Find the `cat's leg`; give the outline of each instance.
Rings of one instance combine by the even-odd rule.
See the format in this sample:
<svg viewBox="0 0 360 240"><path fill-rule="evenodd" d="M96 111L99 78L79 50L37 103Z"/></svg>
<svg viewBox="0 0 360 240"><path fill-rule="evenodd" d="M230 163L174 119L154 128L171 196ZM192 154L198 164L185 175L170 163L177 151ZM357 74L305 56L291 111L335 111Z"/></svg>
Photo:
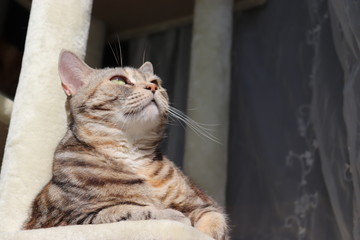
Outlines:
<svg viewBox="0 0 360 240"><path fill-rule="evenodd" d="M165 219L178 221L183 223L187 225L191 225L190 219L180 212L176 210L170 209L159 209L152 206L142 206L122 204L123 205L118 205L105 208L95 213L90 214L84 222L85 223L90 223L95 224L116 222L120 221L129 220L137 220L160 219Z"/></svg>
<svg viewBox="0 0 360 240"><path fill-rule="evenodd" d="M209 235L216 240L225 240L229 239L228 235L228 231L227 222L224 214L220 213L216 208L210 207L204 207L206 208L202 208L196 209L190 213L188 217L192 220L191 221L195 228L208 235Z"/></svg>

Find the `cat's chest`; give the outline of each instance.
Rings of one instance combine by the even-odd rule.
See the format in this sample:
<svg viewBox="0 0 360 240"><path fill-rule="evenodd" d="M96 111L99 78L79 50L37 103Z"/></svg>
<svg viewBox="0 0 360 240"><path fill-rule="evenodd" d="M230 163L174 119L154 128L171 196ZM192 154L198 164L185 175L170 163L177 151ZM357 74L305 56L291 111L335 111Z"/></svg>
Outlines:
<svg viewBox="0 0 360 240"><path fill-rule="evenodd" d="M141 153L135 149L127 148L118 149L114 148L110 148L106 149L107 148L103 149L107 156L110 156L111 159L116 162L121 163L121 165L132 170L136 172L139 168L143 167L146 162L147 162L146 155L143 154L145 153Z"/></svg>
<svg viewBox="0 0 360 240"><path fill-rule="evenodd" d="M142 168L146 160L142 155L134 153L132 153L125 156L127 157L122 159L124 165L130 168L134 171L137 172L139 168Z"/></svg>
<svg viewBox="0 0 360 240"><path fill-rule="evenodd" d="M122 170L127 170L132 173L136 177L143 180L145 185L152 191L156 192L165 185L164 178L166 179L173 176L175 171L172 165L165 159L161 161L155 161L153 151L147 152L142 152L137 149L131 149L131 148L124 151L114 151L112 148L110 153L115 161L121 163L119 166L121 166Z"/></svg>

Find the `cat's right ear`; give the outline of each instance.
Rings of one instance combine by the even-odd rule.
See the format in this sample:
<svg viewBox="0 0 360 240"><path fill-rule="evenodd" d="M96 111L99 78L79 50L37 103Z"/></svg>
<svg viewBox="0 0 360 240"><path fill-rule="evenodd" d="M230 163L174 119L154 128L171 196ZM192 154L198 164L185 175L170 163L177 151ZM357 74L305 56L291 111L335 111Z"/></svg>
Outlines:
<svg viewBox="0 0 360 240"><path fill-rule="evenodd" d="M59 60L59 64L58 68L60 77L62 84L63 89L67 96L71 96L75 94L85 83L86 76L93 70L88 66L76 55L70 51L63 50L60 54Z"/></svg>

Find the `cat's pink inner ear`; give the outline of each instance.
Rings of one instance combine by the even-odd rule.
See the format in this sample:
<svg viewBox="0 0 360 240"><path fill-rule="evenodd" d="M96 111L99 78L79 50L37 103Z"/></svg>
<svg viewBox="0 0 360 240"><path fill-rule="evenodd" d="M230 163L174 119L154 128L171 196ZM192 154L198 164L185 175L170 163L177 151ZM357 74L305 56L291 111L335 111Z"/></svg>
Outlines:
<svg viewBox="0 0 360 240"><path fill-rule="evenodd" d="M73 53L69 51L62 51L60 55L59 64L59 73L62 84L63 89L67 96L71 96L75 94L85 83L86 77L91 70L91 68L86 65L80 58Z"/></svg>
<svg viewBox="0 0 360 240"><path fill-rule="evenodd" d="M152 63L148 62L146 62L138 69L142 72L147 73L154 74L153 67Z"/></svg>
<svg viewBox="0 0 360 240"><path fill-rule="evenodd" d="M68 88L68 86L63 83L62 82L62 87L67 96L71 96L72 95L71 90L72 89Z"/></svg>

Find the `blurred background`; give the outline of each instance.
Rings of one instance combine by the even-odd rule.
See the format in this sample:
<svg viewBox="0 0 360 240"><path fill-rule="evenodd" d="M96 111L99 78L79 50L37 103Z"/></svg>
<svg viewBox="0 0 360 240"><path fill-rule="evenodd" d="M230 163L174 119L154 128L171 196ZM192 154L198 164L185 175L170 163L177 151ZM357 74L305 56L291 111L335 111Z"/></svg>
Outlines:
<svg viewBox="0 0 360 240"><path fill-rule="evenodd" d="M226 193L224 207L229 215L233 240L311 240L360 239L360 190L359 186L360 160L360 136L359 132L360 104L359 68L360 44L360 2L356 0L271 0L265 1L239 0L234 2L232 29L230 97L228 123ZM162 78L169 95L172 106L186 113L194 107L187 104L188 86L195 1L187 0L120 1L112 0L94 0L89 38L88 53L85 60L92 67L120 66L120 56L124 65L139 67L144 59L153 62L155 73ZM0 91L2 100L0 106L0 160L3 152L10 116L11 102L14 98L20 71L31 4L29 0L0 0ZM167 137L162 146L164 152L182 169L184 161L185 131L182 125L171 121L167 130ZM220 86L222 79L217 79Z"/></svg>

